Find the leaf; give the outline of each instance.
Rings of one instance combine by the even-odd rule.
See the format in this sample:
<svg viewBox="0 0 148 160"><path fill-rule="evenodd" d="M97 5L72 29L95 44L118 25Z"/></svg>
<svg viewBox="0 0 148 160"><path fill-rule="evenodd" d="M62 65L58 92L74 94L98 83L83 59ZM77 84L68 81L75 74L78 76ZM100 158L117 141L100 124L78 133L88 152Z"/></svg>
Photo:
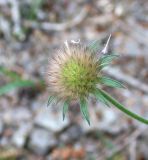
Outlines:
<svg viewBox="0 0 148 160"><path fill-rule="evenodd" d="M67 113L69 105L69 101L68 100L64 102L63 109L63 121L64 121L66 113Z"/></svg>
<svg viewBox="0 0 148 160"><path fill-rule="evenodd" d="M55 99L55 97L53 96L49 96L47 104L47 107L49 107L49 106Z"/></svg>
<svg viewBox="0 0 148 160"><path fill-rule="evenodd" d="M100 58L98 62L99 64L99 69L103 69L105 67L110 64L113 59L118 57L120 55L112 54L110 55L105 55Z"/></svg>
<svg viewBox="0 0 148 160"><path fill-rule="evenodd" d="M33 81L25 80L18 80L20 81L15 81L5 85L6 86L0 87L0 96L7 93L8 92L14 89L22 87L30 87L35 85Z"/></svg>
<svg viewBox="0 0 148 160"><path fill-rule="evenodd" d="M43 0L37 0L35 1L29 1L32 3L30 5L31 7L28 14L27 13L28 17L26 18L32 19L32 20L37 18L37 13L41 6L42 6L43 2ZM25 14L25 16L26 16L26 15Z"/></svg>
<svg viewBox="0 0 148 160"><path fill-rule="evenodd" d="M87 122L90 126L90 122L88 110L88 105L85 99L84 98L80 98L80 109L82 114L84 118Z"/></svg>
<svg viewBox="0 0 148 160"><path fill-rule="evenodd" d="M19 80L21 78L20 75L19 75L15 72L8 69L4 67L0 66L0 73L5 74L5 75L10 77L12 79Z"/></svg>
<svg viewBox="0 0 148 160"><path fill-rule="evenodd" d="M100 41L99 40L95 40L91 42L86 46L90 49L90 50L96 53L100 48Z"/></svg>
<svg viewBox="0 0 148 160"><path fill-rule="evenodd" d="M103 76L104 77L99 77L98 80L99 82L107 86L118 88L126 88L122 83L116 80Z"/></svg>
<svg viewBox="0 0 148 160"><path fill-rule="evenodd" d="M94 94L97 99L98 100L107 106L110 107L109 101L106 99L107 98L103 96L105 95L102 95L99 89L96 89L94 92Z"/></svg>

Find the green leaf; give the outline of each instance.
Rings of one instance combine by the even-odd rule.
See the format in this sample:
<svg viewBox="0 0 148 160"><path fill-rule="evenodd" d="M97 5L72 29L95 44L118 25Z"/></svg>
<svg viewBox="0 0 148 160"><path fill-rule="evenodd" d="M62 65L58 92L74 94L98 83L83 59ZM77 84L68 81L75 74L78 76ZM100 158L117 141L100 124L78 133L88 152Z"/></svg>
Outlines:
<svg viewBox="0 0 148 160"><path fill-rule="evenodd" d="M118 88L126 88L122 83L116 80L103 76L104 77L99 77L98 79L99 83L101 83L107 86Z"/></svg>
<svg viewBox="0 0 148 160"><path fill-rule="evenodd" d="M30 87L34 86L34 82L27 80L18 80L20 81L15 81L5 85L6 86L0 87L0 96L7 93L12 90L17 88L24 87Z"/></svg>
<svg viewBox="0 0 148 160"><path fill-rule="evenodd" d="M85 120L86 120L89 125L90 125L90 122L88 110L88 106L87 102L84 98L80 98L80 109L83 116Z"/></svg>
<svg viewBox="0 0 148 160"><path fill-rule="evenodd" d="M28 13L26 13L25 17L27 14L27 18L30 19L35 20L37 17L37 13L41 7L43 3L43 0L38 0L34 1L31 1L30 7L31 5L30 11L29 9Z"/></svg>
<svg viewBox="0 0 148 160"><path fill-rule="evenodd" d="M112 97L106 92L102 90L100 90L101 94L112 104L117 108L129 116L143 123L148 125L148 119L146 119L131 111L126 108L115 99Z"/></svg>
<svg viewBox="0 0 148 160"><path fill-rule="evenodd" d="M97 53L95 52L99 51L100 47L100 40L95 40L91 42L86 46L91 50L91 51Z"/></svg>
<svg viewBox="0 0 148 160"><path fill-rule="evenodd" d="M0 73L4 74L4 75L8 76L12 79L19 80L21 77L15 72L8 69L4 67L0 66Z"/></svg>
<svg viewBox="0 0 148 160"><path fill-rule="evenodd" d="M99 69L102 69L107 66L111 63L113 59L117 58L119 55L113 54L109 55L104 55L100 58L98 62L99 64Z"/></svg>
<svg viewBox="0 0 148 160"><path fill-rule="evenodd" d="M47 104L47 107L49 107L49 106L55 99L55 97L53 96L49 96Z"/></svg>
<svg viewBox="0 0 148 160"><path fill-rule="evenodd" d="M63 121L64 121L66 113L67 113L69 105L69 101L68 100L64 102L63 109Z"/></svg>
<svg viewBox="0 0 148 160"><path fill-rule="evenodd" d="M94 94L97 100L101 102L107 106L110 107L109 101L106 99L107 98L103 96L105 95L102 95L99 89L96 89L94 92Z"/></svg>

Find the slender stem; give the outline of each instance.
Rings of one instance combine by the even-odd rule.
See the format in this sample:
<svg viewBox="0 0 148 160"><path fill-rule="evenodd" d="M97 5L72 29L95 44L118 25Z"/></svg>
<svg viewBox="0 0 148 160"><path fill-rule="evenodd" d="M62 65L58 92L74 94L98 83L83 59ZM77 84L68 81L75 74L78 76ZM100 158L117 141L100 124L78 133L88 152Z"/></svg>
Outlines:
<svg viewBox="0 0 148 160"><path fill-rule="evenodd" d="M106 99L108 99L110 103L111 103L120 110L127 114L129 116L139 121L148 125L148 120L143 118L143 117L140 116L132 112L127 109L121 104L112 97L106 92L102 90L100 90L100 91L105 98L106 96Z"/></svg>

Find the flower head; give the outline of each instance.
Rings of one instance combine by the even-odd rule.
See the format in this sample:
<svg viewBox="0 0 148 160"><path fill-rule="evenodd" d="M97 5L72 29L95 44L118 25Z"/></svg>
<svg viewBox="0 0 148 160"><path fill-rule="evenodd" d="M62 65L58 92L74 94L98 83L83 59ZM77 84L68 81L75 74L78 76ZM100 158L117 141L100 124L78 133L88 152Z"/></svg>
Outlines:
<svg viewBox="0 0 148 160"><path fill-rule="evenodd" d="M99 100L109 106L109 103L103 95L100 90L99 85L104 84L113 87L123 87L123 85L119 82L103 76L102 77L101 70L111 62L113 58L117 58L117 55L110 54L112 55L100 54L98 56L98 44L97 46L98 40L86 46L80 43L81 42L75 43L69 43L66 41L64 46L63 46L50 58L46 77L50 95L49 103L56 99L58 101L63 101L63 119L67 111L69 105L71 101L75 101L80 102L80 107L82 114L90 125L89 115L87 105L87 100L91 94L95 96Z"/></svg>

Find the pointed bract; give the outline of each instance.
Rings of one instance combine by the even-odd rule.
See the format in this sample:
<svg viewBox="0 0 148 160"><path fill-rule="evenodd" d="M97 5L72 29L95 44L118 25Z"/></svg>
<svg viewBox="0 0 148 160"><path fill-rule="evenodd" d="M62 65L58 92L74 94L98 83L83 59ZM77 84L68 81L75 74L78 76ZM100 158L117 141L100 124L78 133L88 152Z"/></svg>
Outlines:
<svg viewBox="0 0 148 160"><path fill-rule="evenodd" d="M55 99L55 97L53 96L49 96L47 104L47 107L49 107L49 106Z"/></svg>
<svg viewBox="0 0 148 160"><path fill-rule="evenodd" d="M103 55L98 61L99 66L99 70L100 70L109 65L112 61L114 59L119 57L119 55L111 54L109 55Z"/></svg>
<svg viewBox="0 0 148 160"><path fill-rule="evenodd" d="M84 98L80 98L80 109L82 114L84 118L87 122L90 126L90 121L89 117L88 106L87 102Z"/></svg>
<svg viewBox="0 0 148 160"><path fill-rule="evenodd" d="M63 121L64 121L66 113L67 113L69 105L69 101L65 101L63 105Z"/></svg>
<svg viewBox="0 0 148 160"><path fill-rule="evenodd" d="M99 40L95 40L93 41L86 46L91 50L89 51L91 51L95 53L97 53L99 51L100 47L100 41Z"/></svg>
<svg viewBox="0 0 148 160"><path fill-rule="evenodd" d="M116 80L110 78L108 77L102 76L98 78L98 82L107 86L118 88L126 88L122 83Z"/></svg>

